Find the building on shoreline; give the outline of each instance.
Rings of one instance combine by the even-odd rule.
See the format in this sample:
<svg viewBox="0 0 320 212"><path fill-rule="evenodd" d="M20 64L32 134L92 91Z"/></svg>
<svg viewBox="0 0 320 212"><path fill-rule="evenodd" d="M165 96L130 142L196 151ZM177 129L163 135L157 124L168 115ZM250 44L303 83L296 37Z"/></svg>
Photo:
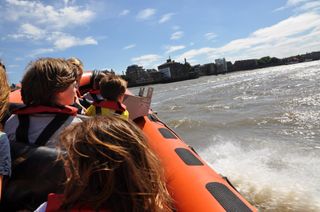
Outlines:
<svg viewBox="0 0 320 212"><path fill-rule="evenodd" d="M154 69L149 69L145 70L142 66L135 65L127 66L126 74L122 77L127 80L129 87L136 86L140 86L150 84L172 82L197 78L200 76L211 75L225 74L231 72L238 71L249 70L274 66L290 64L309 61L320 60L320 51L316 52L308 53L302 55L298 55L281 59L274 57L270 57L268 56L257 59L238 60L233 63L225 60L225 58L216 59L214 63L209 63L201 65L200 64L192 66L185 59L184 63L176 62L170 58L164 63L158 66L158 70Z"/></svg>
<svg viewBox="0 0 320 212"><path fill-rule="evenodd" d="M190 79L198 78L200 70L200 65L192 66L186 61L186 59L184 63L179 63L174 61L169 58L166 62L158 66L158 70L154 69L149 69L145 70L142 66L134 65L128 66L125 74L123 78L128 81L128 87L160 83L172 82Z"/></svg>
<svg viewBox="0 0 320 212"><path fill-rule="evenodd" d="M176 81L185 80L197 77L194 70L190 64L185 60L184 64L180 63L174 61L169 58L166 62L166 63L159 65L158 68L159 71L162 75L162 82L171 82Z"/></svg>

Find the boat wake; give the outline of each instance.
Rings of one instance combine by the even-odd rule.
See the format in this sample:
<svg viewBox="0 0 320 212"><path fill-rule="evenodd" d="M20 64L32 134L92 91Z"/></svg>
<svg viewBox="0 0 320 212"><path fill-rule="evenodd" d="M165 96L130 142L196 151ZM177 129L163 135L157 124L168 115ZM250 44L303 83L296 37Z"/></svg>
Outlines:
<svg viewBox="0 0 320 212"><path fill-rule="evenodd" d="M217 171L228 178L245 198L259 209L263 211L320 211L320 193L318 177L320 173L319 163L320 161L319 157L314 157L314 155L305 155L285 154L281 155L276 151L270 148L253 149L249 146L245 147L237 145L234 141L230 142L219 142L199 151L199 154ZM308 165L305 164L308 160Z"/></svg>

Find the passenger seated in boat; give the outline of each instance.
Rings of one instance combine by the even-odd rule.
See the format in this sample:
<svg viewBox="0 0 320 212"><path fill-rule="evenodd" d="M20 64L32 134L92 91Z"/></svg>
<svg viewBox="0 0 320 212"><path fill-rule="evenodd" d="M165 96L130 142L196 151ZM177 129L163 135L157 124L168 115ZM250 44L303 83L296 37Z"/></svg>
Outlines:
<svg viewBox="0 0 320 212"><path fill-rule="evenodd" d="M86 115L92 116L97 115L110 115L117 114L121 116L122 118L127 119L129 118L129 113L126 109L126 106L122 104L124 96L127 86L127 82L120 77L115 75L109 75L109 76L102 78L99 84L100 86L100 91L103 98L103 100L101 101L95 101L87 110Z"/></svg>
<svg viewBox="0 0 320 212"><path fill-rule="evenodd" d="M76 71L77 75L76 79L77 85L77 89L75 97L75 101L73 105L71 105L77 108L78 108L78 114L85 114L86 110L86 109L82 104L81 102L83 101L82 98L82 97L79 91L80 81L83 74L83 64L81 60L75 57L70 57L72 58L67 59L68 62L72 64L73 67Z"/></svg>
<svg viewBox="0 0 320 212"><path fill-rule="evenodd" d="M101 79L110 75L109 73L106 73L98 71L94 71L92 74L91 80L92 88L86 93L83 96L84 101L85 101L90 104L86 107L89 107L94 101L98 101L103 100L103 97L101 95L100 90L100 86L99 84Z"/></svg>
<svg viewBox="0 0 320 212"><path fill-rule="evenodd" d="M10 150L9 141L5 133L2 132L3 127L1 123L1 122L0 123L0 199L1 201L1 196L2 186L3 176L10 176L11 172L11 161ZM0 120L2 120L7 109L8 100L9 96L10 90L7 79L5 70L5 66L0 62Z"/></svg>
<svg viewBox="0 0 320 212"><path fill-rule="evenodd" d="M76 74L74 70L67 61L63 59L47 58L41 58L27 65L26 72L21 83L21 93L22 101L27 106L12 112L14 113L7 121L5 125L5 130L11 142L17 141L25 143L34 144L37 146L41 146L45 145L51 147L55 147L58 140L58 136L61 130L72 123L80 122L82 120L76 117L77 112L77 108L68 106L74 104L74 97L76 94Z"/></svg>
<svg viewBox="0 0 320 212"><path fill-rule="evenodd" d="M113 116L98 116L70 126L63 131L60 137L60 146L68 151L62 158L65 167L67 178L63 195L54 194L50 194L48 198L48 202L41 205L36 211L95 211L148 211L152 212L161 211L172 211L171 206L171 198L166 187L163 171L156 156L151 150L141 130L132 122Z"/></svg>

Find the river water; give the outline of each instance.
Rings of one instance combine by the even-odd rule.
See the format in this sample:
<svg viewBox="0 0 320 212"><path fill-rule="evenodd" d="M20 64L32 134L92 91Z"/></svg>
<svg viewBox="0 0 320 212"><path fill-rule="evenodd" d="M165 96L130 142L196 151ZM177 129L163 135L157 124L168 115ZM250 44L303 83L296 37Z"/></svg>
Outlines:
<svg viewBox="0 0 320 212"><path fill-rule="evenodd" d="M181 136L185 142L194 147L201 157L207 161L217 172L227 177L248 200L262 211L320 211L320 83L320 61L267 68L215 76L207 76L192 80L166 84L153 85L154 89L152 108L157 112L159 117ZM137 94L137 87L132 91Z"/></svg>

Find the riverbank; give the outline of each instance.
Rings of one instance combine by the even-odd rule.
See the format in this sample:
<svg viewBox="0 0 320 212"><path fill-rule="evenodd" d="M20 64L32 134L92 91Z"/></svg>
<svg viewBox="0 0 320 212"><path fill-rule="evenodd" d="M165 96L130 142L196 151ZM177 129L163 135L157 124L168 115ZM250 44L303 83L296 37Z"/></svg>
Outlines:
<svg viewBox="0 0 320 212"><path fill-rule="evenodd" d="M215 63L211 63L200 65L200 64L192 66L186 61L186 59L184 63L179 63L174 61L169 58L164 64L158 66L158 70L154 69L147 69L145 70L142 66L134 65L128 67L125 75L122 75L123 78L128 81L128 87L132 87L163 83L168 83L193 79L203 76L213 75L226 74L239 71L252 70L262 68L293 64L313 61L320 60L320 51L317 52L307 53L302 55L298 55L280 59L275 57L269 57L269 56L258 59L238 60L233 63L224 59L216 59Z"/></svg>

